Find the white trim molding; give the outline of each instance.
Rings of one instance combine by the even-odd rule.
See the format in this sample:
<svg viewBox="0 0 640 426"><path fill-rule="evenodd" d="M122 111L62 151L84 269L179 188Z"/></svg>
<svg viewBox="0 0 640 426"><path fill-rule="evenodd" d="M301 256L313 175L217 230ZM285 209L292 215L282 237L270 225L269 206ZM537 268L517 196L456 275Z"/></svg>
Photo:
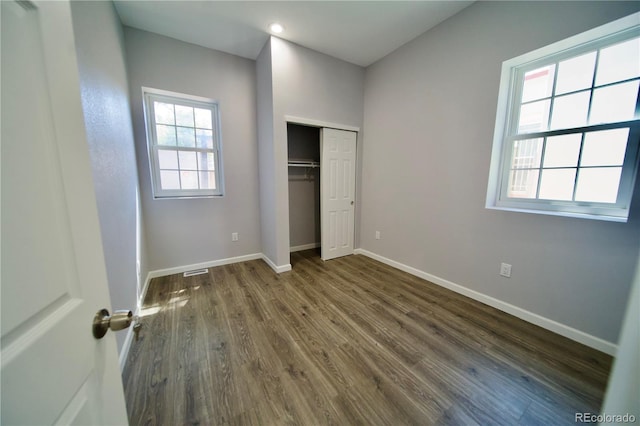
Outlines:
<svg viewBox="0 0 640 426"><path fill-rule="evenodd" d="M354 254L366 256L430 282L438 285L515 316L523 320L613 356L615 356L617 349L617 345L571 327L557 322L508 303L444 279L361 248L354 249ZM145 297L151 280L155 278L202 268L213 267L252 260L261 259L278 274L292 270L291 264L277 265L262 253L247 255L189 265L152 271L148 272L137 306L135 315L140 315L140 308ZM128 355L134 336L132 326L127 331L127 335L119 356L119 361L121 373L124 369ZM291 247L291 252L319 247L317 243Z"/></svg>
<svg viewBox="0 0 640 426"><path fill-rule="evenodd" d="M615 357L617 349L617 345L564 324L555 321L500 300L439 277L382 256L364 249L359 248L354 250L354 254L363 255L433 283L497 309L517 317L523 320L610 355Z"/></svg>
<svg viewBox="0 0 640 426"><path fill-rule="evenodd" d="M150 271L147 276L141 295L140 305L146 294L149 283L151 279L190 271L198 269L209 268L248 261L261 259L267 263L277 274L291 270L291 264L281 265L275 265L267 256L262 253L255 253L252 254L228 258L205 262L181 266Z"/></svg>
<svg viewBox="0 0 640 426"><path fill-rule="evenodd" d="M261 257L264 262L269 266L277 273L279 274L284 272L291 271L292 267L291 264L279 265L277 265L269 258L266 255L262 254Z"/></svg>
<svg viewBox="0 0 640 426"><path fill-rule="evenodd" d="M315 127L326 128L331 128L336 129L356 132L360 132L360 127L348 125L337 123L327 122L319 120L287 115L284 116L286 122L290 123L299 124Z"/></svg>
<svg viewBox="0 0 640 426"><path fill-rule="evenodd" d="M153 271L149 272L149 278L151 279L185 272L197 269L207 268L242 262L264 258L260 252L252 254L234 257L211 261L163 269Z"/></svg>

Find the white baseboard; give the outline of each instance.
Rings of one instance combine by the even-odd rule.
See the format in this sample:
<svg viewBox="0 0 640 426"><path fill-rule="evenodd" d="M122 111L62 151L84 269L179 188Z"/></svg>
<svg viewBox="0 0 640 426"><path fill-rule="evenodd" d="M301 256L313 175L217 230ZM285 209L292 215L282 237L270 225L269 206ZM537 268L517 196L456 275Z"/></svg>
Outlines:
<svg viewBox="0 0 640 426"><path fill-rule="evenodd" d="M353 254L364 255L393 267L468 297L563 336L613 356L615 356L617 349L617 345L571 327L557 322L516 306L452 282L420 270L363 249L355 249ZM135 315L139 315L139 309L146 295L150 281L154 278L184 272L195 269L212 267L258 259L265 261L276 273L288 272L292 269L290 264L276 266L265 254L252 254L249 255L190 265L153 271L148 272L136 309ZM125 342L119 356L120 369L123 371L133 339L133 330L131 326L127 331ZM314 248L314 243L312 247L300 246L302 250Z"/></svg>
<svg viewBox="0 0 640 426"><path fill-rule="evenodd" d="M319 243L312 243L303 245L295 246L290 247L290 252L294 252L312 249L317 248L321 246L322 245L318 242Z"/></svg>
<svg viewBox="0 0 640 426"><path fill-rule="evenodd" d="M438 285L515 316L523 320L536 325L590 347L615 357L617 349L617 345L597 337L516 306L436 276L412 267L363 249L355 249L354 253L366 256L413 275Z"/></svg>
<svg viewBox="0 0 640 426"><path fill-rule="evenodd" d="M148 272L151 279L185 272L198 269L214 267L247 261L259 259L263 258L263 254L259 253L252 254L234 257L211 261L188 265L180 266L152 271Z"/></svg>
<svg viewBox="0 0 640 426"><path fill-rule="evenodd" d="M208 268L259 259L263 260L277 273L287 272L291 270L291 264L277 265L265 255L261 253L252 254L217 260L163 269L151 271L148 274L141 295L140 305L143 299L144 300L150 280L156 278L185 272L198 269Z"/></svg>
<svg viewBox="0 0 640 426"><path fill-rule="evenodd" d="M263 254L261 258L266 263L277 273L281 273L289 271L292 269L291 264L280 265L276 265L272 260L265 255Z"/></svg>

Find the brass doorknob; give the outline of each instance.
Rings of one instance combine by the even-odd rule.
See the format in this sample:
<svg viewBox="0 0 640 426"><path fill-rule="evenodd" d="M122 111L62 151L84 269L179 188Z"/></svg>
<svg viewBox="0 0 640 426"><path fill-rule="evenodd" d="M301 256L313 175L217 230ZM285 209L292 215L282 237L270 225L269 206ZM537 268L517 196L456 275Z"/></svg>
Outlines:
<svg viewBox="0 0 640 426"><path fill-rule="evenodd" d="M93 321L93 325L92 329L93 335L96 339L101 339L106 334L108 330L117 331L128 328L133 320L133 315L131 311L125 310L121 310L115 311L113 315L110 315L108 309L102 309L96 313Z"/></svg>

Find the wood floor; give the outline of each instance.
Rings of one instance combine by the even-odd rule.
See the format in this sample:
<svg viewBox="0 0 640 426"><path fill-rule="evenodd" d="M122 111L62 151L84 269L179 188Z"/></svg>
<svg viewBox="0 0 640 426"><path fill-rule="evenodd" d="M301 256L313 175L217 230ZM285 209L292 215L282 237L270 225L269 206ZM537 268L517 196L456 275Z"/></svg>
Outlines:
<svg viewBox="0 0 640 426"><path fill-rule="evenodd" d="M599 412L611 363L611 357L361 255L349 256L324 263L313 250L292 254L293 271L277 275L260 259L211 269L208 274L185 278L181 274L152 280L144 305L140 340L133 343L123 376L131 425L253 425L401 425L405 424L510 425L549 425L574 424L575 412Z"/></svg>

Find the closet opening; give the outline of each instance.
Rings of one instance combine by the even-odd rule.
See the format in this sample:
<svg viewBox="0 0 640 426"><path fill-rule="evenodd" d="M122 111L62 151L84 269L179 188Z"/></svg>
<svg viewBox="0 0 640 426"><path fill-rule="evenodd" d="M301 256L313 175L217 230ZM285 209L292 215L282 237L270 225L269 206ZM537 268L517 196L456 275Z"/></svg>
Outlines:
<svg viewBox="0 0 640 426"><path fill-rule="evenodd" d="M318 122L314 120L305 121L287 121L289 210L290 252L320 248L319 253L323 261L353 254L355 242L355 194L357 133L359 129Z"/></svg>
<svg viewBox="0 0 640 426"><path fill-rule="evenodd" d="M320 149L320 128L293 123L287 123L288 171L289 206L290 252L313 249L320 255L321 236L320 165L321 154Z"/></svg>

